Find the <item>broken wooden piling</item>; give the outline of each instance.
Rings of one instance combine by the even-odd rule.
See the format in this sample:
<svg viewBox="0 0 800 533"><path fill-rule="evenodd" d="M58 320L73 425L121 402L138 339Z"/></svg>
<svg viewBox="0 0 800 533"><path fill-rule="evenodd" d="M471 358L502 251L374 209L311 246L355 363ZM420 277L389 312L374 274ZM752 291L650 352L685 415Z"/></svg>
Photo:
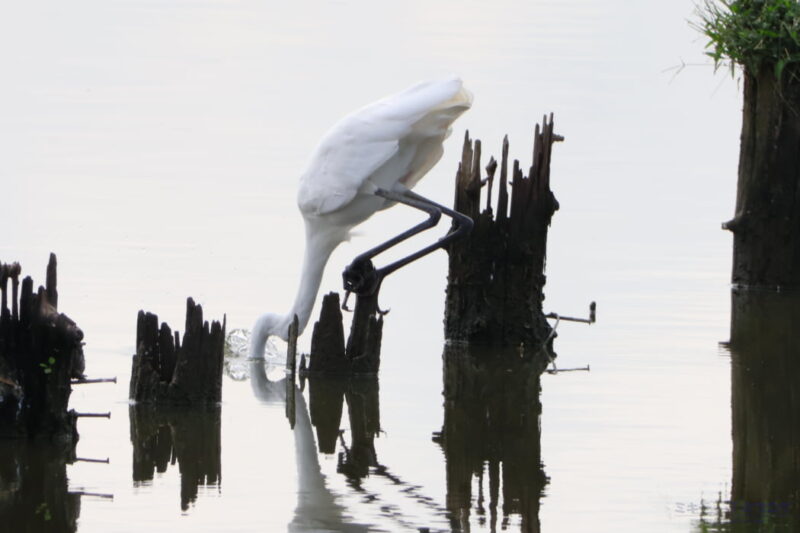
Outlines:
<svg viewBox="0 0 800 533"><path fill-rule="evenodd" d="M55 254L50 254L45 285L34 292L32 277L26 277L19 283L21 268L18 263L0 264L0 289L2 296L0 303L0 438L35 438L75 444L78 438L75 412L67 410L73 379L82 379L85 365L82 347L83 333L73 321L57 311L58 297L56 282L57 261ZM11 284L9 298L9 280Z"/></svg>
<svg viewBox="0 0 800 533"><path fill-rule="evenodd" d="M551 329L542 310L547 237L548 229L552 216L559 206L550 188L551 144L564 139L553 132L553 114L535 128L532 164L526 177L518 160L509 165L509 141L504 139L497 186L497 207L492 208L492 196L498 163L493 157L486 167L486 177L482 178L480 140L471 140L467 132L456 178L455 209L471 217L475 224L470 236L449 245L449 270L446 301L445 336L449 341L462 341L477 345L500 346L524 346L526 351L538 349L548 338ZM486 190L482 209L481 190Z"/></svg>
<svg viewBox="0 0 800 533"><path fill-rule="evenodd" d="M323 298L319 320L313 326L311 350L307 369L300 369L306 374L355 375L377 375L380 364L380 349L382 334L383 318L377 309L378 290L374 294L367 296L358 295L356 302L350 332L346 345L344 338L344 328L338 293L333 292L328 294Z"/></svg>
<svg viewBox="0 0 800 533"><path fill-rule="evenodd" d="M202 307L194 302L192 298L187 298L187 305L185 330L182 342L177 331L173 333L165 322L158 326L158 316L140 310L137 321L136 353L133 358L130 386L130 398L136 402L179 405L215 404L221 401L222 375L226 322L204 321Z"/></svg>

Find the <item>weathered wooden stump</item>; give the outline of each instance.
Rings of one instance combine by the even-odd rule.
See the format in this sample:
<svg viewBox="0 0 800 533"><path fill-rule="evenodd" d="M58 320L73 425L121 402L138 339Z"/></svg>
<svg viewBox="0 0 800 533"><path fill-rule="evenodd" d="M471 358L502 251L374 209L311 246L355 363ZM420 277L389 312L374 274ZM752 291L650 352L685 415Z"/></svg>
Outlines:
<svg viewBox="0 0 800 533"><path fill-rule="evenodd" d="M552 216L559 206L550 188L550 165L552 144L563 139L553 133L552 113L535 131L533 158L528 177L524 176L519 162L515 159L510 177L512 190L509 196L508 138L504 139L501 159L496 214L492 206L492 195L497 164L493 157L486 168L488 174L485 180L481 180L481 144L479 140L473 141L466 135L456 180L455 209L471 217L475 224L469 237L451 244L449 248L449 270L446 302L445 335L449 341L463 341L475 345L524 347L526 351L539 349L548 337L551 330L542 311L547 234ZM486 190L485 207L481 210L481 190Z"/></svg>
<svg viewBox="0 0 800 533"><path fill-rule="evenodd" d="M214 321L210 324L203 320L202 308L188 297L185 330L182 342L177 331L173 334L166 323L162 323L159 330L157 315L139 311L137 323L137 351L133 358L130 386L130 398L136 402L178 405L192 405L215 404L221 401L222 375L225 335L225 318L222 323Z"/></svg>
<svg viewBox="0 0 800 533"><path fill-rule="evenodd" d="M357 297L350 333L345 345L343 322L338 293L329 293L323 298L320 318L313 326L311 351L307 369L300 369L307 374L352 375L377 375L379 369L383 319L377 308L378 291L372 295Z"/></svg>
<svg viewBox="0 0 800 533"><path fill-rule="evenodd" d="M34 293L32 280L29 276L22 280L20 293L19 276L21 272L20 264L0 264L0 290L2 294L0 305L0 438L38 438L75 444L78 438L75 412L67 410L71 389L71 379L82 379L85 364L82 348L83 333L71 319L57 311L58 296L56 284L56 256L51 253L48 265L46 286ZM8 308L9 296L8 281L11 281L11 309Z"/></svg>
<svg viewBox="0 0 800 533"><path fill-rule="evenodd" d="M178 463L181 478L180 503L182 511L196 500L199 486L219 486L221 478L221 408L217 405L210 405L189 409L136 404L130 407L130 436L133 447L133 480L135 485L152 481L155 472L164 473L170 464Z"/></svg>
<svg viewBox="0 0 800 533"><path fill-rule="evenodd" d="M522 524L521 531L535 532L540 530L538 513L542 491L548 480L542 468L539 419L541 414L540 377L546 366L546 360L539 358L520 358L517 349L496 350L486 353L484 348L448 345L444 349L444 423L441 433L434 435L434 440L441 446L446 458L447 504L453 531L469 531L469 516L476 498L472 493L473 477L478 477L478 506L485 512L484 503L488 498L488 517L491 529L495 531L500 511L504 524L510 514L520 514ZM489 498L484 495L484 476L488 477Z"/></svg>
<svg viewBox="0 0 800 533"><path fill-rule="evenodd" d="M733 219L723 224L723 228L732 231L734 244L732 268L732 282L739 286L777 288L800 287L800 207L796 201L797 191L800 184L800 160L796 156L800 140L800 79L795 70L778 81L773 65L765 65L759 72L752 72L749 68L744 69L744 100L735 215Z"/></svg>

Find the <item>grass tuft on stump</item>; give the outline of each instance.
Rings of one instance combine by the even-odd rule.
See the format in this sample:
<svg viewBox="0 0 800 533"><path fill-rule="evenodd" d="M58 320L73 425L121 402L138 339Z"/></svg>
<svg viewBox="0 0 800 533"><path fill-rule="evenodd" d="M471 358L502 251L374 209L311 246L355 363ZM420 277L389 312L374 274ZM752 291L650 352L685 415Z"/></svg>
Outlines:
<svg viewBox="0 0 800 533"><path fill-rule="evenodd" d="M729 67L733 76L736 66L744 67L746 71L757 73L764 69L771 69L780 82L788 73L790 81L800 81L800 0L706 0L698 10L700 21L694 26L709 38L706 54L713 59L716 67Z"/></svg>

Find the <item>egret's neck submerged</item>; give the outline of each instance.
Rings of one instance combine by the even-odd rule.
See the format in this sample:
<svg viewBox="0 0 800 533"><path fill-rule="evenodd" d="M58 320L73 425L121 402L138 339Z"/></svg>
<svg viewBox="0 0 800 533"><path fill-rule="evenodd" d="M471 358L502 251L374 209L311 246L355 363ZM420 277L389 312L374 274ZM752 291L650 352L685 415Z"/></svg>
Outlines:
<svg viewBox="0 0 800 533"><path fill-rule="evenodd" d="M250 348L250 358L262 358L268 336L275 335L286 341L288 337L288 328L296 314L299 322L298 335L303 332L310 319L315 300L319 289L326 264L333 250L346 238L347 232L341 228L335 227L326 227L306 219L306 243L299 287L291 310L285 315L266 313L258 318L252 330Z"/></svg>

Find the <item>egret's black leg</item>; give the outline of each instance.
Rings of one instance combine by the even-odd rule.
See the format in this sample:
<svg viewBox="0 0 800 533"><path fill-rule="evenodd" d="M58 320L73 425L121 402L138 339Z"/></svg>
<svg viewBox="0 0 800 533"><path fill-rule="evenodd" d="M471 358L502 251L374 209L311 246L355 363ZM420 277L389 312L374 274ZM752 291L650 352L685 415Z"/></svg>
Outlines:
<svg viewBox="0 0 800 533"><path fill-rule="evenodd" d="M445 248L449 243L464 237L469 234L474 224L471 218L463 214L428 199L409 190L404 193L404 197L434 208L451 217L456 225L454 229L434 243L404 258L394 262L378 270L381 278L391 273L399 268L440 248Z"/></svg>
<svg viewBox="0 0 800 533"><path fill-rule="evenodd" d="M399 193L379 189L375 194L392 201L396 201L426 212L430 216L427 220L387 241L357 256L343 273L344 287L346 291L345 302L350 291L360 294L372 294L377 288L384 277L398 269L438 249L446 246L451 242L469 233L473 225L472 219L467 216L439 204L410 191ZM376 269L372 263L371 258L393 246L437 224L443 212L455 220L455 228L436 242L406 257L396 261L380 269Z"/></svg>

